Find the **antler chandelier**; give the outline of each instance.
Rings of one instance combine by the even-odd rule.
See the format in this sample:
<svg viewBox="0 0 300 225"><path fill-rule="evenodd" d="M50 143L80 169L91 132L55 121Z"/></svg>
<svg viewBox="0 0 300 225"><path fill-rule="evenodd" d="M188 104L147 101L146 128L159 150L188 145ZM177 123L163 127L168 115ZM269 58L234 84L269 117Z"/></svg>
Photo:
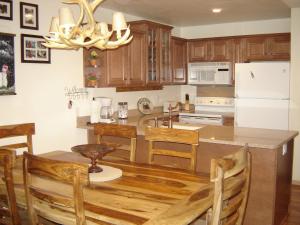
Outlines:
<svg viewBox="0 0 300 225"><path fill-rule="evenodd" d="M59 13L59 17L53 17L51 23L49 34L49 37L44 37L46 41L43 45L49 48L68 49L78 49L82 47L89 48L93 47L104 50L105 49L114 49L126 44L132 40L132 36L130 36L130 30L125 21L123 14L119 12L114 13L113 18L112 30L110 32L107 24L103 22L97 23L93 15L94 11L103 0L95 0L91 1L87 0L66 0L64 4L78 4L80 8L80 16L76 24L74 21L73 15L69 7L60 8ZM116 36L115 40L111 40L111 38L116 31ZM87 22L84 23L84 18Z"/></svg>

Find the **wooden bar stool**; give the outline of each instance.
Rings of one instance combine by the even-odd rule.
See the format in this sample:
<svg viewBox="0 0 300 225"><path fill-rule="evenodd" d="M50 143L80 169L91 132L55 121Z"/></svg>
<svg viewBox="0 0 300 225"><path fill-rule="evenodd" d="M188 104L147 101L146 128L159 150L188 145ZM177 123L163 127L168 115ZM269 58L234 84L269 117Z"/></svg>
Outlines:
<svg viewBox="0 0 300 225"><path fill-rule="evenodd" d="M101 143L106 144L115 148L114 152L108 154L104 159L130 160L131 162L135 162L136 149L137 131L135 126L124 125L112 124L99 123L94 125L94 134L97 138L97 144ZM103 140L103 137L116 137L121 138L130 139L130 143L129 145L125 144L119 144L112 141Z"/></svg>
<svg viewBox="0 0 300 225"><path fill-rule="evenodd" d="M24 152L24 160L23 167L26 198L29 218L32 225L38 224L39 220L38 215L46 219L57 223L82 225L86 224L84 209L83 187L89 184L88 165L61 161L49 159L37 156ZM68 212L68 216L62 215L62 211ZM44 185L43 181L48 183ZM62 190L64 191L62 195Z"/></svg>
<svg viewBox="0 0 300 225"><path fill-rule="evenodd" d="M149 156L148 160L149 164L153 164L153 155L160 155L176 157L190 159L190 170L195 170L196 162L196 151L199 144L199 134L198 130L185 130L169 128L164 128L146 127L145 132L145 140L149 141ZM191 150L187 152L188 151L179 151L166 149L156 148L154 146L156 142L164 142L177 143L182 144L191 145Z"/></svg>
<svg viewBox="0 0 300 225"><path fill-rule="evenodd" d="M10 125L0 126L0 139L5 138L15 137L22 136L26 136L27 140L26 142L12 144L1 146L0 147L3 148L10 148L14 149L23 148L27 148L29 153L33 153L32 140L32 135L36 134L35 133L35 124L33 123L27 123L25 124L20 124Z"/></svg>

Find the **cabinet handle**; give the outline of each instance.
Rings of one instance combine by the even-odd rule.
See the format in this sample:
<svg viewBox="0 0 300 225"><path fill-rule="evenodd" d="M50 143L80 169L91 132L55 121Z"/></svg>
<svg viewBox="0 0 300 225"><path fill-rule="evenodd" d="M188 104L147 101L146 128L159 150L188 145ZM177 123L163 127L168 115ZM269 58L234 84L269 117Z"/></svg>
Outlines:
<svg viewBox="0 0 300 225"><path fill-rule="evenodd" d="M250 72L251 78L254 79L255 77L254 73L251 71Z"/></svg>

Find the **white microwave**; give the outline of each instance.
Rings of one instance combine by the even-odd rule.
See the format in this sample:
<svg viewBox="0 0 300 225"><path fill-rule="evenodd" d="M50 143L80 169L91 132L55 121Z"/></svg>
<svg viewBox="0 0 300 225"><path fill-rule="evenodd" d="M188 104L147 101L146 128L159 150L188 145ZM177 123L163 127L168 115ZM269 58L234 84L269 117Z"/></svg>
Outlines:
<svg viewBox="0 0 300 225"><path fill-rule="evenodd" d="M232 83L232 67L230 62L196 62L194 63L189 63L188 66L188 84L195 85L231 85Z"/></svg>

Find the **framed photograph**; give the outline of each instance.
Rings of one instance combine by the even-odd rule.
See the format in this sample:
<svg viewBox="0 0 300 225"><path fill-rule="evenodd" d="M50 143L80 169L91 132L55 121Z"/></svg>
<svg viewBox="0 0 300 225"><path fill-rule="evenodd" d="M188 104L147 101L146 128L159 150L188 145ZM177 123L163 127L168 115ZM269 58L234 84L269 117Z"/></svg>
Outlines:
<svg viewBox="0 0 300 225"><path fill-rule="evenodd" d="M20 27L23 28L27 29L38 30L39 29L38 10L38 5L29 3L21 2L20 3Z"/></svg>
<svg viewBox="0 0 300 225"><path fill-rule="evenodd" d="M14 53L15 55L14 48L14 39L15 35L14 34L10 34L0 33L0 95L15 95L15 64Z"/></svg>
<svg viewBox="0 0 300 225"><path fill-rule="evenodd" d="M13 7L12 0L0 0L0 19L11 20L13 19Z"/></svg>
<svg viewBox="0 0 300 225"><path fill-rule="evenodd" d="M45 41L43 37L42 36L23 34L21 34L21 62L24 63L51 63L51 53L50 49L45 47L41 44L45 42Z"/></svg>

